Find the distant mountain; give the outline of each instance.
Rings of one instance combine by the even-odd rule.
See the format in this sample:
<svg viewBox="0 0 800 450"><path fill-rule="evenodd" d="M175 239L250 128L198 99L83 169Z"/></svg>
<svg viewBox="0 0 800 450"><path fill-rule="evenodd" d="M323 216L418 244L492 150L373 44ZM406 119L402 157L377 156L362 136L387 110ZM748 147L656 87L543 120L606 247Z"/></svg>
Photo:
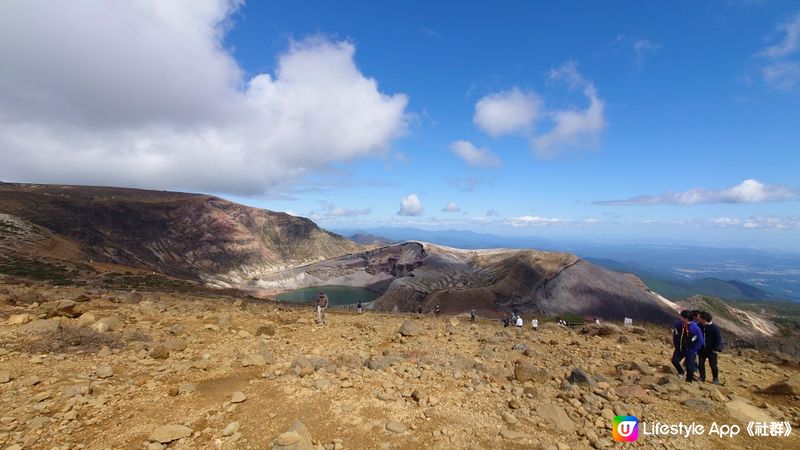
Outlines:
<svg viewBox="0 0 800 450"><path fill-rule="evenodd" d="M363 229L336 229L335 232L344 235L362 234L379 236L395 242L410 241L422 241L450 247L466 249L511 248L553 248L553 243L539 238L531 237L500 236L491 234L478 233L467 230L427 230L405 227L398 228L388 227L378 227Z"/></svg>
<svg viewBox="0 0 800 450"><path fill-rule="evenodd" d="M732 280L723 280L711 277L685 280L665 279L627 264L615 260L600 258L587 258L587 260L611 270L626 273L636 274L652 290L672 300L683 299L698 295L714 297L731 300L756 300L761 301L778 299L775 295L743 282Z"/></svg>
<svg viewBox="0 0 800 450"><path fill-rule="evenodd" d="M379 246L391 245L394 241L381 236L365 233L356 233L347 237L352 241L362 245Z"/></svg>
<svg viewBox="0 0 800 450"><path fill-rule="evenodd" d="M323 230L310 220L283 213L248 207L208 195L117 188L18 184L3 183L0 188L0 242L2 249L0 270L14 271L14 265L8 263L9 258L41 264L53 260L53 264L90 263L111 264L145 270L222 287L234 286L251 277L362 250L361 246L336 234Z"/></svg>
<svg viewBox="0 0 800 450"><path fill-rule="evenodd" d="M696 295L677 303L683 309L706 311L710 313L713 317L713 321L725 330L741 337L760 337L766 335L775 335L779 330L778 326L772 321L765 318L760 315L740 309L734 307L721 299L702 295Z"/></svg>

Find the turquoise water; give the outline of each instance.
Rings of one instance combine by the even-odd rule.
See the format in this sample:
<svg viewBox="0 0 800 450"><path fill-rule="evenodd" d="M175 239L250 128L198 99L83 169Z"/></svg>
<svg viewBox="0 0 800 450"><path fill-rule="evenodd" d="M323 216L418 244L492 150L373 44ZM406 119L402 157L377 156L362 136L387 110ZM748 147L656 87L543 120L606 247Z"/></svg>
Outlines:
<svg viewBox="0 0 800 450"><path fill-rule="evenodd" d="M342 286L314 286L281 293L275 297L279 301L298 303L315 303L319 293L322 292L326 293L332 306L355 304L360 300L364 303L375 299L381 295L365 288Z"/></svg>

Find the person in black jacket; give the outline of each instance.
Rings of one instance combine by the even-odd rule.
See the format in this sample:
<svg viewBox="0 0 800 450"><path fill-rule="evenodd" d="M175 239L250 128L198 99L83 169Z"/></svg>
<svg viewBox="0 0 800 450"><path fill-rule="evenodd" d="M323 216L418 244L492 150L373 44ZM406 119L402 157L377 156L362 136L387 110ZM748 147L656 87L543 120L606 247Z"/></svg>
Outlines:
<svg viewBox="0 0 800 450"><path fill-rule="evenodd" d="M723 347L723 342L721 332L718 326L713 323L711 314L705 311L702 311L699 318L704 337L704 346L699 353L699 372L701 381L705 382L706 378L705 373L705 361L708 360L711 370L714 384L719 384L718 353L722 351Z"/></svg>

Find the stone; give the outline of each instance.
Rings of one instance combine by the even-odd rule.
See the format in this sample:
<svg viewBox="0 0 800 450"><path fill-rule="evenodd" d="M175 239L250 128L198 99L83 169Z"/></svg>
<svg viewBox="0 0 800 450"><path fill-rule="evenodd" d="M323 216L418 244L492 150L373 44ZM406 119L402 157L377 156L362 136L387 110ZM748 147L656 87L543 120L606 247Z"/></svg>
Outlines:
<svg viewBox="0 0 800 450"><path fill-rule="evenodd" d="M295 421L287 431L278 436L276 441L271 448L271 450L316 450L316 447L313 445L311 436L307 429L301 421Z"/></svg>
<svg viewBox="0 0 800 450"><path fill-rule="evenodd" d="M164 346L168 351L173 352L179 352L184 351L187 347L187 343L183 339L177 338L172 338L165 342Z"/></svg>
<svg viewBox="0 0 800 450"><path fill-rule="evenodd" d="M314 366L310 359L304 356L298 356L293 362L290 367L290 371L297 376L302 377L312 374L315 372Z"/></svg>
<svg viewBox="0 0 800 450"><path fill-rule="evenodd" d="M691 398L684 401L683 404L688 407L694 409L698 411L705 412L707 413L712 411L716 408L712 403L706 400L702 399L695 398Z"/></svg>
<svg viewBox="0 0 800 450"><path fill-rule="evenodd" d="M64 391L64 396L68 398L83 395L83 396L91 394L91 386L89 382L80 383L66 387Z"/></svg>
<svg viewBox="0 0 800 450"><path fill-rule="evenodd" d="M232 435L238 431L240 427L240 423L236 421L230 423L224 428L223 432L223 436L227 437Z"/></svg>
<svg viewBox="0 0 800 450"><path fill-rule="evenodd" d="M545 369L537 367L528 361L516 361L514 365L514 372L513 377L519 382L523 383L527 381L541 382L545 382L549 379L549 375Z"/></svg>
<svg viewBox="0 0 800 450"><path fill-rule="evenodd" d="M52 333L58 331L60 325L60 321L57 317L53 319L39 320L35 320L21 326L21 329L26 332L29 332L42 334L47 333Z"/></svg>
<svg viewBox="0 0 800 450"><path fill-rule="evenodd" d="M399 434L405 433L407 430L406 426L401 423L397 421L389 421L386 425L386 429L391 432Z"/></svg>
<svg viewBox="0 0 800 450"><path fill-rule="evenodd" d="M264 356L260 354L249 354L243 356L241 360L242 367L249 367L251 366L262 367L267 365L267 362Z"/></svg>
<svg viewBox="0 0 800 450"><path fill-rule="evenodd" d="M761 392L765 394L788 396L800 395L800 373L794 375L786 380L780 381L769 386L762 390Z"/></svg>
<svg viewBox="0 0 800 450"><path fill-rule="evenodd" d="M184 438L191 436L192 432L192 429L183 425L175 424L169 424L171 425L166 425L156 428L150 435L148 439L150 441L165 444Z"/></svg>
<svg viewBox="0 0 800 450"><path fill-rule="evenodd" d="M499 433L503 438L511 440L526 439L531 437L528 434L520 432L510 430L503 428Z"/></svg>
<svg viewBox="0 0 800 450"><path fill-rule="evenodd" d="M0 370L0 384L9 382L13 379L10 372L7 370Z"/></svg>
<svg viewBox="0 0 800 450"><path fill-rule="evenodd" d="M99 328L105 328L105 331L114 331L118 330L122 328L123 324L118 316L111 316L100 319L92 325L93 329L96 325Z"/></svg>
<svg viewBox="0 0 800 450"><path fill-rule="evenodd" d="M63 317L74 318L79 316L81 313L75 310L77 303L71 300L60 300L56 301L43 303L40 307L40 310L46 314L48 318L53 317Z"/></svg>
<svg viewBox="0 0 800 450"><path fill-rule="evenodd" d="M522 408L522 404L517 398L513 398L508 401L508 403L509 407L514 410Z"/></svg>
<svg viewBox="0 0 800 450"><path fill-rule="evenodd" d="M265 336L274 336L276 331L276 329L274 325L270 324L266 324L264 325L260 325L256 330L256 336L264 335Z"/></svg>
<svg viewBox="0 0 800 450"><path fill-rule="evenodd" d="M540 417L549 421L555 426L556 430L565 433L573 433L575 424L567 415L563 408L557 405L550 403L545 403L543 404L539 404L536 409L536 414Z"/></svg>
<svg viewBox="0 0 800 450"><path fill-rule="evenodd" d="M411 319L408 319L404 321L399 330L399 333L404 336L408 337L420 335L423 331L422 327L415 321Z"/></svg>
<svg viewBox="0 0 800 450"><path fill-rule="evenodd" d="M245 401L247 397L246 396L243 392L239 391L235 391L231 396L231 402L234 403L241 403Z"/></svg>
<svg viewBox="0 0 800 450"><path fill-rule="evenodd" d="M150 350L149 356L154 359L164 360L168 358L170 353L166 347L162 345L157 345Z"/></svg>
<svg viewBox="0 0 800 450"><path fill-rule="evenodd" d="M570 383L575 384L589 385L591 386L595 384L595 382L589 374L585 370L578 368L574 368L571 372L567 379Z"/></svg>
<svg viewBox="0 0 800 450"><path fill-rule="evenodd" d="M775 420L763 410L747 403L741 400L733 400L725 404L726 409L731 416L741 422L746 424L752 421L757 422L772 422Z"/></svg>
<svg viewBox="0 0 800 450"><path fill-rule="evenodd" d="M97 367L96 374L99 378L109 378L113 376L114 375L114 371L112 366L108 365Z"/></svg>
<svg viewBox="0 0 800 450"><path fill-rule="evenodd" d="M6 323L9 325L23 325L29 323L31 320L31 314L14 314L9 316Z"/></svg>
<svg viewBox="0 0 800 450"><path fill-rule="evenodd" d="M514 425L514 424L518 423L518 419L512 414L508 412L505 411L501 413L501 416L504 422L510 425Z"/></svg>

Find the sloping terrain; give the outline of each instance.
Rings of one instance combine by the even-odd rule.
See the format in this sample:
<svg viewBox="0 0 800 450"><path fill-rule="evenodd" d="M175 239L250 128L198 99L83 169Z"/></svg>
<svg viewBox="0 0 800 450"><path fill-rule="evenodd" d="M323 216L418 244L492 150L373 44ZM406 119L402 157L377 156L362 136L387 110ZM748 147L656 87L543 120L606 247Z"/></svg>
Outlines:
<svg viewBox="0 0 800 450"><path fill-rule="evenodd" d="M635 448L664 449L790 450L800 448L797 430L787 437L748 437L745 429L750 420L800 423L800 375L797 357L730 348L720 355L721 385L679 382L669 362L672 350L666 327L606 327L603 335L594 335L545 322L536 334L527 329L502 328L496 321L463 322L454 318L414 317L369 312L359 315L332 310L326 326L315 325L311 308L285 309L267 301L152 293L136 296L117 292L82 288L33 288L0 283L0 449L171 449L436 450L440 449L569 450L620 448L612 439L611 422L615 415L634 415L643 423L662 423L737 424L742 434L731 438L705 434L691 438L647 435L641 431ZM285 433L299 420L308 433ZM298 447L276 445L306 440Z"/></svg>
<svg viewBox="0 0 800 450"><path fill-rule="evenodd" d="M38 256L42 258L61 257L66 261L116 264L225 287L240 283L246 278L361 250L360 246L344 238L321 229L310 220L281 213L248 207L207 195L203 195L116 188L11 184L0 184L0 212L7 230L23 228L30 231L26 234L41 236L36 243L15 239L16 246L11 249L6 238L6 251ZM68 254L58 255L49 250L56 248L68 249ZM59 241L49 247L41 241Z"/></svg>

